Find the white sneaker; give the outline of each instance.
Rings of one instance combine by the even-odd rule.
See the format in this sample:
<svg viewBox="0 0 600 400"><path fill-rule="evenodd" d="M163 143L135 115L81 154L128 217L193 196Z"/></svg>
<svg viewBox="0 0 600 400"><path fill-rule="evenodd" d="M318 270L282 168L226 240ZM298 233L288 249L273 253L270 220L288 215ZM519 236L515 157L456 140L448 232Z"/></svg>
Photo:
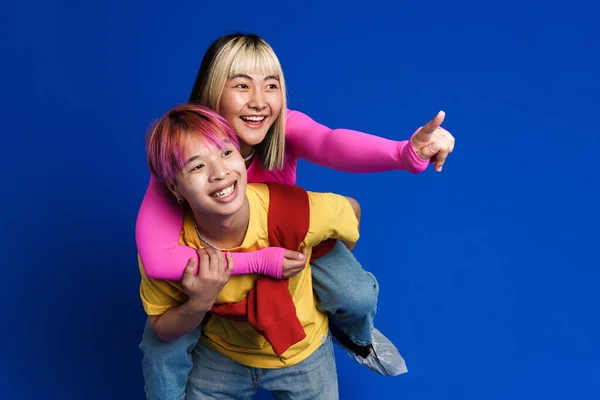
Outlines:
<svg viewBox="0 0 600 400"><path fill-rule="evenodd" d="M360 364L375 372L385 376L396 376L408 372L405 361L391 341L375 328L373 328L372 335L372 340L370 352L368 356L364 358L346 347L336 340L337 344L351 357Z"/></svg>

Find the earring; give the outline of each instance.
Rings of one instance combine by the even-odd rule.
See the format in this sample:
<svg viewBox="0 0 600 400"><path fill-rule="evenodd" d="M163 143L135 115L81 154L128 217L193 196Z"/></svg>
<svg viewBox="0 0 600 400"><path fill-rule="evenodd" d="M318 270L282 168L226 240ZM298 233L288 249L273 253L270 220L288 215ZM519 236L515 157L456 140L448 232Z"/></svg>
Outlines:
<svg viewBox="0 0 600 400"><path fill-rule="evenodd" d="M179 197L178 196L177 201L180 205L183 204L184 201L183 198Z"/></svg>

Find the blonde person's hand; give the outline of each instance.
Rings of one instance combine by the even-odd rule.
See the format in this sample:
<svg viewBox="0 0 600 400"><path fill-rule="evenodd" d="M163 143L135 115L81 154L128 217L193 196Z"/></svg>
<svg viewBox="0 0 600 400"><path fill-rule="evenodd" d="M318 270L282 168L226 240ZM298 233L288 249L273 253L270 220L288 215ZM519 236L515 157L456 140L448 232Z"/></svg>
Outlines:
<svg viewBox="0 0 600 400"><path fill-rule="evenodd" d="M208 311L214 304L216 298L231 276L234 266L234 262L230 253L225 254L215 249L210 248L198 250L198 257L201 265L196 269L196 261L191 258L185 269L182 281L183 288L189 297L189 301L195 310L202 311Z"/></svg>
<svg viewBox="0 0 600 400"><path fill-rule="evenodd" d="M287 279L293 277L304 269L306 265L307 249L303 248L300 253L295 251L287 250L285 251L284 256L282 270L282 278Z"/></svg>
<svg viewBox="0 0 600 400"><path fill-rule="evenodd" d="M444 164L449 154L454 150L455 138L447 131L439 126L444 122L445 112L441 110L437 115L417 132L411 139L411 143L415 151L422 160L429 160L433 163L437 172L441 172Z"/></svg>

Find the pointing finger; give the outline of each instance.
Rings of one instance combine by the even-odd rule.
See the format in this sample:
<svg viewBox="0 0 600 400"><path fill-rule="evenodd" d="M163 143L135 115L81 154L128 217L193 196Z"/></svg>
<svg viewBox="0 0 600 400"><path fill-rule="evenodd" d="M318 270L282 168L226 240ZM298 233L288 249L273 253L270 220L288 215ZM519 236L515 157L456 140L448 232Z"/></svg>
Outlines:
<svg viewBox="0 0 600 400"><path fill-rule="evenodd" d="M430 135L434 133L436 129L438 129L443 122L445 118L445 112L443 111L439 111L438 114L421 129L421 132Z"/></svg>

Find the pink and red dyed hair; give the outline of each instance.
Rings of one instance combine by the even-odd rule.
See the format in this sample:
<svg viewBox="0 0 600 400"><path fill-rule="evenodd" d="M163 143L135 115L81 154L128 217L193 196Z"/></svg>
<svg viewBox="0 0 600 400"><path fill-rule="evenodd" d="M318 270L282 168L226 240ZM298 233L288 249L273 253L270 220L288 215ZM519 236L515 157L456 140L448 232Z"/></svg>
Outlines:
<svg viewBox="0 0 600 400"><path fill-rule="evenodd" d="M221 148L228 142L232 144L239 150L238 138L225 119L209 108L195 104L184 104L173 108L158 120L148 131L146 138L147 159L151 173L166 185L173 183L177 174L184 167L184 147L188 138L193 137L199 138L209 145Z"/></svg>

